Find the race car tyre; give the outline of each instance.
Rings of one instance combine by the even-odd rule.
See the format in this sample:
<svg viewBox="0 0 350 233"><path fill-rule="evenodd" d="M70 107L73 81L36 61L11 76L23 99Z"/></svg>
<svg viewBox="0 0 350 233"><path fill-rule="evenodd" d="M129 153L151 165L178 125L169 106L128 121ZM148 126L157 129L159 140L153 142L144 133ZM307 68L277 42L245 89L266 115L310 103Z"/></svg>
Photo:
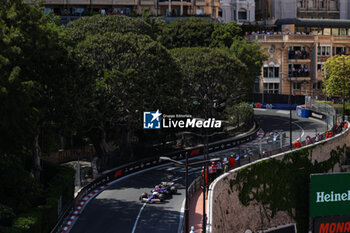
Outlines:
<svg viewBox="0 0 350 233"><path fill-rule="evenodd" d="M159 196L160 202L164 202L165 197L164 194L160 194Z"/></svg>
<svg viewBox="0 0 350 233"><path fill-rule="evenodd" d="M175 186L171 186L170 189L171 193L173 194L177 193L177 188Z"/></svg>

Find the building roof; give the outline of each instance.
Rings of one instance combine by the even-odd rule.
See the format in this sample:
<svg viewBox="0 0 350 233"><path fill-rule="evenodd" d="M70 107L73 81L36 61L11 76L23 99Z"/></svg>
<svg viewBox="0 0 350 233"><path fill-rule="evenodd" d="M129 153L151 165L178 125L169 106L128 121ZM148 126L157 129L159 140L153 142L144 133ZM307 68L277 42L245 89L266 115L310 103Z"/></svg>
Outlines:
<svg viewBox="0 0 350 233"><path fill-rule="evenodd" d="M297 27L317 27L328 28L326 27L335 28L350 28L350 20L329 19L309 19L291 18L288 18L284 19L278 19L275 24L278 26L289 24L293 24Z"/></svg>

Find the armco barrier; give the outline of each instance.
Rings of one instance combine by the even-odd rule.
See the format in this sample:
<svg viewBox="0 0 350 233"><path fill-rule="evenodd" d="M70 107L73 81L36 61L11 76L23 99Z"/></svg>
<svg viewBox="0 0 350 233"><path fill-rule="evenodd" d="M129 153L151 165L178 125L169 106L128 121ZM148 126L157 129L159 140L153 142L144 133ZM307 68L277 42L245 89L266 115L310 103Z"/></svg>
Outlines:
<svg viewBox="0 0 350 233"><path fill-rule="evenodd" d="M56 225L51 231L51 233L61 233L63 228L66 226L66 222L82 200L82 199L92 191L101 186L112 181L141 170L152 167L158 165L168 163L167 161L161 161L158 156L156 157L150 158L123 165L113 169L103 172L100 177L99 177L81 189L79 193L66 209L60 216ZM232 138L211 143L208 144L208 152L210 153L219 151L231 148L250 141L256 138L259 128L257 123L255 121L254 126L255 129L248 135L242 136L243 137ZM188 153L189 157L194 157L203 154L204 146L197 146L189 149L178 151L163 155L171 158L175 160L180 160L184 159L186 153Z"/></svg>

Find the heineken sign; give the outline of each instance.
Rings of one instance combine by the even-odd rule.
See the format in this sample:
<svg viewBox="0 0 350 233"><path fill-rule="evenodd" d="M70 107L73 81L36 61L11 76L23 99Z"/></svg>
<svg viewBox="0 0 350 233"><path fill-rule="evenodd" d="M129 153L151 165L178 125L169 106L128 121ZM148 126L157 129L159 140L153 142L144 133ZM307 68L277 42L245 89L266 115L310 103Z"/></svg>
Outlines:
<svg viewBox="0 0 350 233"><path fill-rule="evenodd" d="M310 217L325 216L350 215L350 173L334 173L332 174L315 174L311 175L310 180Z"/></svg>

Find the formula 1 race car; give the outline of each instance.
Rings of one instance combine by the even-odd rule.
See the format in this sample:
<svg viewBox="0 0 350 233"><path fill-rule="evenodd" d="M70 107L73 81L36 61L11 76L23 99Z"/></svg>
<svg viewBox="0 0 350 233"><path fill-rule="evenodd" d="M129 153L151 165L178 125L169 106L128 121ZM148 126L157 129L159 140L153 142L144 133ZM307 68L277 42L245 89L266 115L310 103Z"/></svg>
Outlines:
<svg viewBox="0 0 350 233"><path fill-rule="evenodd" d="M151 203L156 202L164 202L165 198L164 194L162 194L158 192L153 192L152 194L142 193L139 199L140 199L141 202L147 202Z"/></svg>
<svg viewBox="0 0 350 233"><path fill-rule="evenodd" d="M167 190L173 194L177 193L177 189L174 183L175 182L161 182L161 186L166 188Z"/></svg>
<svg viewBox="0 0 350 233"><path fill-rule="evenodd" d="M140 199L141 202L164 202L165 199L170 198L171 198L173 194L177 193L177 189L173 182L161 182L161 184L156 186L155 187L155 188L150 191L150 194L146 193L142 193L142 194L139 199Z"/></svg>

